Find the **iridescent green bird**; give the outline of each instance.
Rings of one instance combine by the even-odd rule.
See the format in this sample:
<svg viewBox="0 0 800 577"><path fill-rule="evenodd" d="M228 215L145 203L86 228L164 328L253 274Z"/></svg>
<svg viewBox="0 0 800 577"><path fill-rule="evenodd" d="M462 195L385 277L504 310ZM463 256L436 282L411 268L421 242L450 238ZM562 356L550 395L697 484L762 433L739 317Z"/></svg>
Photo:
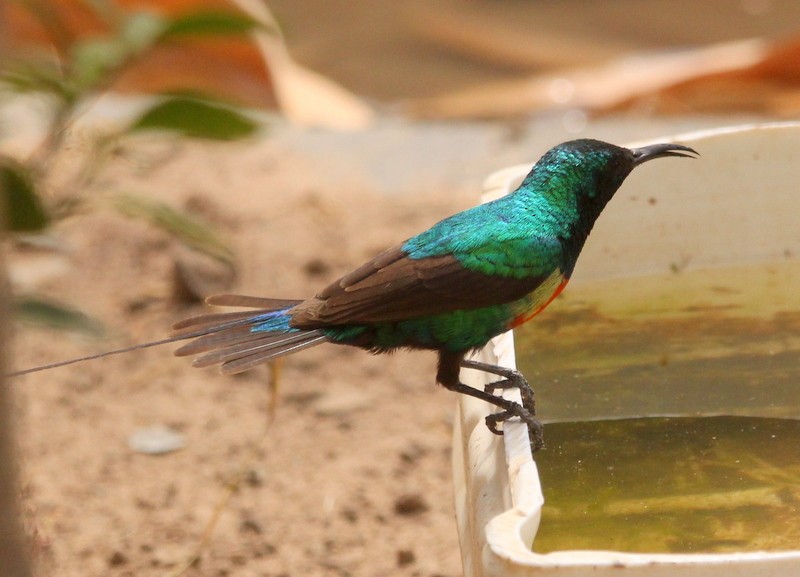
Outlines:
<svg viewBox="0 0 800 577"><path fill-rule="evenodd" d="M582 139L560 144L544 154L517 189L507 196L451 216L418 235L392 247L306 300L286 300L228 295L209 297L208 304L251 308L256 310L204 315L177 323L173 337L144 346L192 338L196 339L175 351L178 356L200 355L193 363L199 367L220 364L223 373L241 372L261 363L323 343L350 345L381 353L403 348L435 350L439 356L437 382L448 389L484 400L502 409L485 420L492 431L500 434L499 424L515 416L528 423L534 448L541 446L541 427L534 417L533 394L522 376L515 371L464 359L470 351L483 347L490 339L529 320L547 306L566 287L586 238L602 210L634 167L654 158L698 154L693 149L677 144L661 144L629 149L595 140ZM462 384L459 375L461 367L479 369L502 377L482 391ZM521 405L496 395L498 389L519 387L523 401Z"/></svg>

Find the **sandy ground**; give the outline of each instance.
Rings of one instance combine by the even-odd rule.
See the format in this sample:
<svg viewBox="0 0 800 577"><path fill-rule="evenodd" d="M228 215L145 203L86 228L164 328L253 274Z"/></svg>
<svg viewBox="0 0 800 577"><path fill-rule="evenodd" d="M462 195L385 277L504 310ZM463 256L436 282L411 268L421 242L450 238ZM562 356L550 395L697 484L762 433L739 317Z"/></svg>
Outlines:
<svg viewBox="0 0 800 577"><path fill-rule="evenodd" d="M169 347L160 347L23 377L14 382L26 514L39 574L145 576L172 576L196 550L231 481L244 474L238 489L225 506L200 559L184 574L218 576L355 575L455 576L462 573L453 511L450 465L451 426L455 397L434 386L434 355L422 353L375 357L354 349L324 346L290 359L283 365L277 419L267 432L268 370L264 366L238 377L223 377L213 369L192 369L187 359L173 358ZM233 290L246 294L282 297L306 297L377 252L423 229L447 214L474 204L478 193L420 190L418 195L386 196L365 188L355 174L351 183L327 181L312 163L269 140L231 145L141 143L134 153L124 153L85 195L95 199L114 191L134 191L201 212L235 248L240 274ZM55 267L38 285L38 292L79 307L104 321L112 336L98 341L40 328L20 327L13 348L13 366L20 368L164 337L171 322L202 310L172 303L172 273L179 243L147 224L99 207L57 223L52 231L65 251L67 267ZM168 426L185 436L186 448L161 456L142 455L128 448L127 439L135 430L156 425Z"/></svg>

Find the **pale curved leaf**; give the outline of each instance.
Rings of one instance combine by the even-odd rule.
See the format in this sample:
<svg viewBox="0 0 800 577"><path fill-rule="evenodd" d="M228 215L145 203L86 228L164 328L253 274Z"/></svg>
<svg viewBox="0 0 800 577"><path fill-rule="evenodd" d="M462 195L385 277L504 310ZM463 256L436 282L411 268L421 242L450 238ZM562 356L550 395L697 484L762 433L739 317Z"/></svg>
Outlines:
<svg viewBox="0 0 800 577"><path fill-rule="evenodd" d="M141 218L174 236L188 246L215 258L229 265L233 264L234 255L232 249L224 243L209 225L186 213L160 202L134 195L122 195L115 200L115 207L123 214L130 217Z"/></svg>

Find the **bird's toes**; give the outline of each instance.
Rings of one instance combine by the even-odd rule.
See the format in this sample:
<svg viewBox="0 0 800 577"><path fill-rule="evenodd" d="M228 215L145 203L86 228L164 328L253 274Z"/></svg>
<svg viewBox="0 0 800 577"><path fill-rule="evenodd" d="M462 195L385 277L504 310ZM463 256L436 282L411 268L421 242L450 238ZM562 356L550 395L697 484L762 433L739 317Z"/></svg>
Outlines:
<svg viewBox="0 0 800 577"><path fill-rule="evenodd" d="M504 435L503 430L498 427L498 425L508 419L511 415L506 411L502 411L502 412L490 414L485 417L486 426L491 432L497 435Z"/></svg>
<svg viewBox="0 0 800 577"><path fill-rule="evenodd" d="M523 377L521 380L516 380L506 379L488 384L484 386L484 391L490 394L497 395L498 391L502 391L511 388L519 390L522 402L522 407L531 413L531 415L535 415L535 395L533 390Z"/></svg>
<svg viewBox="0 0 800 577"><path fill-rule="evenodd" d="M543 426L541 422L526 408L516 403L511 403L505 410L495 413L486 416L485 421L488 429L493 433L499 435L503 435L503 430L499 426L515 416L527 425L532 453L544 448Z"/></svg>

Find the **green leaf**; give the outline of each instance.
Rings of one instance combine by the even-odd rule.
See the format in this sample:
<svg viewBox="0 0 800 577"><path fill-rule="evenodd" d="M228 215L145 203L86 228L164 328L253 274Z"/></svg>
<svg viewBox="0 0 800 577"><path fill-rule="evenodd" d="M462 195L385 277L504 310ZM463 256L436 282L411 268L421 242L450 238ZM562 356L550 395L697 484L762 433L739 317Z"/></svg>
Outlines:
<svg viewBox="0 0 800 577"><path fill-rule="evenodd" d="M242 13L221 11L196 11L179 16L167 24L161 38L170 39L186 36L230 36L243 35L265 26L256 20Z"/></svg>
<svg viewBox="0 0 800 577"><path fill-rule="evenodd" d="M228 106L206 100L179 96L166 98L145 111L130 127L129 131L158 130L173 131L188 137L227 141L240 139L251 135L257 130L258 124L252 119Z"/></svg>
<svg viewBox="0 0 800 577"><path fill-rule="evenodd" d="M41 298L28 296L15 298L12 304L15 317L20 321L40 326L44 326L56 329L78 332L98 337L104 335L105 330L101 323L76 309Z"/></svg>
<svg viewBox="0 0 800 577"><path fill-rule="evenodd" d="M42 230L48 223L49 219L37 194L34 182L29 172L20 164L8 158L0 158L0 190L4 196L3 203L7 215L6 222L8 229L14 232L28 232Z"/></svg>
<svg viewBox="0 0 800 577"><path fill-rule="evenodd" d="M221 240L209 225L186 213L175 209L163 203L132 195L122 195L116 199L115 206L123 214L130 217L145 219L155 226L173 235L186 245L215 258L228 265L233 266L234 253L231 248Z"/></svg>

